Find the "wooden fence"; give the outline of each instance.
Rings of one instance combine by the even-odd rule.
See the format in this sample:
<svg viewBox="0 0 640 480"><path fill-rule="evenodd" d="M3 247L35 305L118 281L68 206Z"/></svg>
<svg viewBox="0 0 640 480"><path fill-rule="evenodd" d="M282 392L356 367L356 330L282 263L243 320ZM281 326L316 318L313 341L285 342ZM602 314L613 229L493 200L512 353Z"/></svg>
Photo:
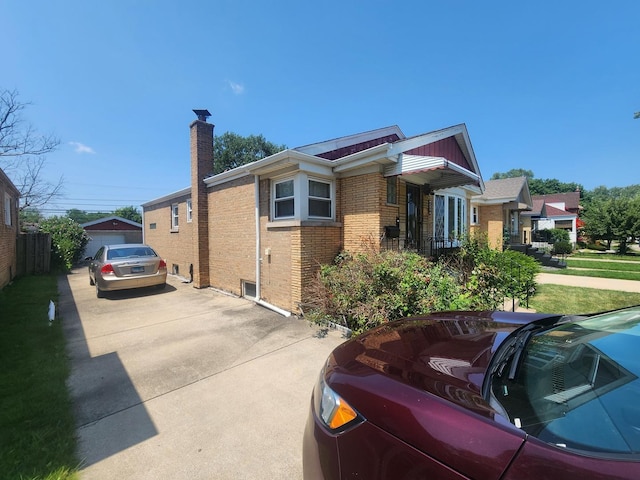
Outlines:
<svg viewBox="0 0 640 480"><path fill-rule="evenodd" d="M51 236L47 233L27 233L18 235L17 246L17 275L23 275L49 273L51 264Z"/></svg>

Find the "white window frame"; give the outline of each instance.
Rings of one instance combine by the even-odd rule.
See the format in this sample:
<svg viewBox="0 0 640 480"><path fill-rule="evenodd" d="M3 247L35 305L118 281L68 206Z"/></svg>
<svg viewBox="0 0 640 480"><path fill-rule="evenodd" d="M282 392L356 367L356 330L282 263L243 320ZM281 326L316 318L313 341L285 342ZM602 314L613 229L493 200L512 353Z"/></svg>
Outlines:
<svg viewBox="0 0 640 480"><path fill-rule="evenodd" d="M192 201L191 199L187 199L186 202L186 208L187 214L186 212L187 219L187 223L191 223L192 221Z"/></svg>
<svg viewBox="0 0 640 480"><path fill-rule="evenodd" d="M471 207L471 217L470 221L472 225L478 225L479 223L479 206L475 205Z"/></svg>
<svg viewBox="0 0 640 480"><path fill-rule="evenodd" d="M300 201L296 197L296 193L300 190L295 177L285 177L272 181L271 196L271 215L273 220L287 220L299 217L298 212ZM288 215L276 216L277 209L276 208L278 203L283 202L293 201L293 215ZM276 195L278 185L291 182L293 187L293 194L289 196L285 196L277 198Z"/></svg>
<svg viewBox="0 0 640 480"><path fill-rule="evenodd" d="M331 220L335 218L334 211L334 203L335 205L333 190L333 183L330 181L318 178L312 177L307 177L306 185L307 187L306 201L307 211L307 217L311 219ZM309 205L312 200L319 201L325 203L329 203L329 216L312 216L309 212ZM313 182L326 185L329 187L329 197L322 197L312 196L309 189L310 185L310 182Z"/></svg>
<svg viewBox="0 0 640 480"><path fill-rule="evenodd" d="M171 230L176 232L179 228L179 204L174 202L171 206Z"/></svg>
<svg viewBox="0 0 640 480"><path fill-rule="evenodd" d="M463 194L447 193L437 193L436 196L444 198L444 216L443 220L444 228L444 236L451 246L458 246L461 240L467 232L468 228L467 219L467 199ZM435 233L437 220L434 215L434 231ZM450 211L450 207L453 207L453 212ZM449 224L453 221L453 225Z"/></svg>
<svg viewBox="0 0 640 480"><path fill-rule="evenodd" d="M308 174L304 172L300 172L296 174L278 178L273 178L271 182L271 221L297 220L335 221L336 188L334 180ZM309 200L314 200L323 201L329 203L330 216L324 216L310 215L309 210ZM315 197L310 195L309 182L323 183L329 186L329 197ZM289 201L293 199L293 215L285 216L276 216L276 204L279 202ZM276 193L277 185L281 184L287 182L292 182L293 188L293 195L285 197L276 198Z"/></svg>
<svg viewBox="0 0 640 480"><path fill-rule="evenodd" d="M11 196L7 193L5 191L4 196L4 224L8 226L12 226L12 215Z"/></svg>

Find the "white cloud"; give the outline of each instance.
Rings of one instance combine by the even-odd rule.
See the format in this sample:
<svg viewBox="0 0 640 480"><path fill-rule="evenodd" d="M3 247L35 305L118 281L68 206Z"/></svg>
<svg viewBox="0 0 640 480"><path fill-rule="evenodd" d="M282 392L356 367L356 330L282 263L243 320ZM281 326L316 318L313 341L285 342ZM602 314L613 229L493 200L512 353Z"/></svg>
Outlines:
<svg viewBox="0 0 640 480"><path fill-rule="evenodd" d="M87 153L90 154L95 154L95 151L90 147L78 142L69 142L69 144L73 146L75 150L76 153L83 154Z"/></svg>
<svg viewBox="0 0 640 480"><path fill-rule="evenodd" d="M228 81L229 86L236 95L240 95L244 93L244 91L245 87L241 84L236 83L232 81Z"/></svg>

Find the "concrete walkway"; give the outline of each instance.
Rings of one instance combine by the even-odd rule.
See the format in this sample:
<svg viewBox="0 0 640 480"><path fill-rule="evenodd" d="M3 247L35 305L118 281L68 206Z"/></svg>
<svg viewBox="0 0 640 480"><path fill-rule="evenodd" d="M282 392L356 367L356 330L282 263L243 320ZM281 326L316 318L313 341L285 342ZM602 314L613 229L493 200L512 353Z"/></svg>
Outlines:
<svg viewBox="0 0 640 480"><path fill-rule="evenodd" d="M601 278L597 277L587 277L549 273L544 272L537 275L536 280L537 284L550 284L588 288L611 290L626 292L640 293L640 281Z"/></svg>

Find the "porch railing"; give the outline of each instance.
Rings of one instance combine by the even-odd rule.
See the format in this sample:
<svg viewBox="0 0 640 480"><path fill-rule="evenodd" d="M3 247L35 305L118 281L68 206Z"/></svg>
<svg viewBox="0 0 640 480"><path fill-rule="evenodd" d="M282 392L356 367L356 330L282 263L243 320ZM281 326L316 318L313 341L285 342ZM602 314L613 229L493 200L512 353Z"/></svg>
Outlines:
<svg viewBox="0 0 640 480"><path fill-rule="evenodd" d="M452 251L458 248L460 242L451 239L439 237L429 237L417 242L409 239L395 238L386 238L381 242L384 249L399 251L404 250L413 251L421 255L428 257L437 258L444 254Z"/></svg>

